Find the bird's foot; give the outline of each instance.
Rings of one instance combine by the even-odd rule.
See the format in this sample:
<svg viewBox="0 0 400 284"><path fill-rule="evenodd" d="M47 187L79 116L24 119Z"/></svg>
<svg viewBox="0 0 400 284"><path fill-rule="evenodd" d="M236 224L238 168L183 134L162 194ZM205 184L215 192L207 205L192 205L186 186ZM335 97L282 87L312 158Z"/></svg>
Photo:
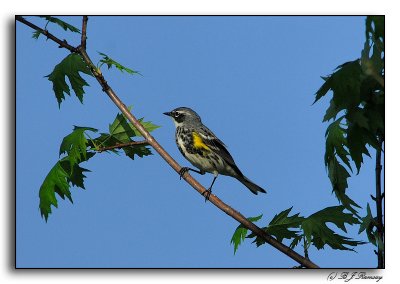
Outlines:
<svg viewBox="0 0 400 284"><path fill-rule="evenodd" d="M188 167L182 167L180 171L179 172L180 179L182 179L183 175L189 171L191 169Z"/></svg>
<svg viewBox="0 0 400 284"><path fill-rule="evenodd" d="M205 190L202 194L204 197L205 195L205 202L207 202L207 199L208 201L211 194L212 193L211 188L207 190Z"/></svg>

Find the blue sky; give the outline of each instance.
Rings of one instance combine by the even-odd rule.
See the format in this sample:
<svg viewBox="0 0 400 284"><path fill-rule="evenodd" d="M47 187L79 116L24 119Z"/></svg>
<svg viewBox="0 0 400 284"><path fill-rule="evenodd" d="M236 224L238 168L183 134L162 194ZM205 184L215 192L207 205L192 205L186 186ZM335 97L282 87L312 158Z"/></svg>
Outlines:
<svg viewBox="0 0 400 284"><path fill-rule="evenodd" d="M88 52L95 64L100 58L96 51L103 52L124 65L141 72L142 76L130 76L115 70L102 69L107 81L127 105L132 105L134 114L161 126L152 134L182 166L190 165L179 153L174 141L174 125L162 113L180 106L190 107L197 111L205 123L227 146L239 167L248 177L267 190L268 194L255 196L236 180L223 176L219 177L213 189L214 194L246 216L264 215L259 225L264 226L279 212L293 206L292 212L307 216L327 206L339 205L332 193L323 162L326 124L321 123L329 98L313 106L314 94L323 82L320 76L328 75L340 64L358 58L364 43L364 17L186 17L90 17L88 28ZM86 190L72 188L74 204L61 200L46 224L40 217L38 191L45 176L57 160L61 139L72 131L73 125L94 127L106 132L118 111L93 78L86 77L89 84L82 106L76 97L68 97L59 110L49 81L45 77L69 53L50 41L32 39L32 30L18 22L16 26L17 84L17 267L292 267L298 264L268 245L258 248L247 240L234 255L230 240L237 223L205 200L192 189L157 155L135 160L109 154L98 155L83 166L91 170L85 183ZM310 258L321 267L376 267L372 244L357 247L356 252L310 249ZM349 195L365 208L374 187L374 162L367 157L360 174L349 179ZM49 31L77 46L80 38L51 25ZM357 235L358 227L348 227L349 235L359 240L366 240L365 235ZM194 176L207 187L213 175ZM80 17L62 18L79 28L81 24ZM44 22L35 18L28 18L42 27Z"/></svg>

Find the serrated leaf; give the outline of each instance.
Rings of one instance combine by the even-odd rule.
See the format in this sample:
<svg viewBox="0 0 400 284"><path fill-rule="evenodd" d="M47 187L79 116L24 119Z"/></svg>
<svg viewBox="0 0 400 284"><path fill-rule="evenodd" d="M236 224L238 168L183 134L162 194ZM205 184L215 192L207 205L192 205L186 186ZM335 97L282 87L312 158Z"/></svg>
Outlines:
<svg viewBox="0 0 400 284"><path fill-rule="evenodd" d="M324 122L328 121L332 119L336 119L336 116L344 109L338 109L335 104L333 100L334 99L331 99L330 104L323 118L323 122Z"/></svg>
<svg viewBox="0 0 400 284"><path fill-rule="evenodd" d="M348 186L347 180L350 176L346 169L334 158L330 160L328 168L328 176L331 182L332 186L332 190L335 194L339 201L350 211L354 214L358 212L352 207L362 208L346 195L346 190Z"/></svg>
<svg viewBox="0 0 400 284"><path fill-rule="evenodd" d="M300 232L298 228L304 219L303 217L299 217L299 213L289 216L290 210L291 212L292 207L283 211L275 216L264 230L271 235L275 237L278 241L282 242L283 239L291 239L297 237ZM288 230L291 228L296 230Z"/></svg>
<svg viewBox="0 0 400 284"><path fill-rule="evenodd" d="M68 174L63 168L59 161L50 171L44 180L40 188L39 193L40 202L39 207L41 212L41 216L45 218L46 222L47 222L49 214L51 213L51 205L58 207L57 200L55 195L56 191L64 200L66 194L71 199L71 195L69 189L69 185L67 181Z"/></svg>
<svg viewBox="0 0 400 284"><path fill-rule="evenodd" d="M357 60L344 63L336 68L336 71L326 78L325 82L317 92L315 102L328 93L327 92L332 89L333 95L333 101L337 110L341 110L353 105L356 105L359 100L360 93L361 77L361 68L359 60Z"/></svg>
<svg viewBox="0 0 400 284"><path fill-rule="evenodd" d="M114 121L109 125L109 134L103 133L97 138L93 140L94 144L90 142L90 146L95 148L110 147L131 142L134 141L130 138L137 136L141 136L138 130L130 123L127 120L123 115L119 113L116 117ZM122 150L129 158L134 159L135 155L142 157L147 156L152 154L151 150L147 147L143 145L123 146ZM143 118L139 120L146 129L150 132L158 128L158 126L150 122L144 122ZM112 149L111 152L115 153L119 153L119 149Z"/></svg>
<svg viewBox="0 0 400 284"><path fill-rule="evenodd" d="M38 39L41 34L41 32L39 31L34 31L32 35L32 38L37 39Z"/></svg>
<svg viewBox="0 0 400 284"><path fill-rule="evenodd" d="M367 148L365 144L369 142L368 135L368 131L353 123L349 125L347 131L347 135L348 147L350 155L356 166L357 170L357 174L359 173L361 166L363 162L363 155L367 155L367 156L371 157Z"/></svg>
<svg viewBox="0 0 400 284"><path fill-rule="evenodd" d="M63 159L60 162L62 166L68 174L67 181L73 185L71 186L81 187L79 188L85 189L84 182L84 178L86 178L86 176L82 173L86 172L90 172L90 170L80 167L79 164L70 164L69 158L68 156ZM79 162L83 162L87 161L97 153L94 152L87 152L86 157Z"/></svg>
<svg viewBox="0 0 400 284"><path fill-rule="evenodd" d="M69 30L76 33L80 33L80 30L77 28L55 17L49 16L38 16L45 19L48 21L56 24L65 30L65 31Z"/></svg>
<svg viewBox="0 0 400 284"><path fill-rule="evenodd" d="M313 244L318 249L324 248L325 244L334 249L345 250L354 250L351 248L364 243L365 242L356 241L336 233L326 226L327 223L335 224L337 227L346 232L345 224L359 224L358 219L351 214L342 212L346 208L343 206L335 206L326 208L315 213L306 218L301 225L308 243Z"/></svg>
<svg viewBox="0 0 400 284"><path fill-rule="evenodd" d="M65 98L64 93L70 95L70 89L68 85L65 80L65 77L67 77L74 92L76 96L77 96L81 103L83 103L83 94L85 93L83 89L84 86L89 86L89 84L80 76L79 72L82 72L88 75L93 76L90 70L82 59L78 54L73 53L64 58L58 65L56 65L52 73L46 76L53 84L53 90L57 99L60 108L61 103Z"/></svg>
<svg viewBox="0 0 400 284"><path fill-rule="evenodd" d="M289 246L292 249L294 249L299 243L302 239L304 237L301 235L296 235L293 239Z"/></svg>
<svg viewBox="0 0 400 284"><path fill-rule="evenodd" d="M160 127L160 126L154 124L150 121L144 121L143 122L144 118L140 118L139 121L145 129L149 132L151 132ZM142 135L130 122L129 125L132 130L135 134L137 136L143 137L142 136Z"/></svg>
<svg viewBox="0 0 400 284"><path fill-rule="evenodd" d="M239 225L236 229L231 239L231 244L235 245L234 246L234 254L235 254L239 246L244 240L246 237L248 230L247 228L243 227L243 225ZM261 219L263 215L262 214L260 215L255 217L251 217L247 218L248 220L252 222L256 222Z"/></svg>
<svg viewBox="0 0 400 284"><path fill-rule="evenodd" d="M136 155L140 157L141 158L145 156L153 155L151 151L148 147L144 146L131 146L127 147L124 147L123 150L126 155L127 156L132 159L134 159L134 155Z"/></svg>
<svg viewBox="0 0 400 284"><path fill-rule="evenodd" d="M122 143L125 143L131 141L130 138L136 136L135 132L132 128L128 123L126 119L123 115L119 113L116 117L112 124L109 125L109 134L118 140Z"/></svg>
<svg viewBox="0 0 400 284"><path fill-rule="evenodd" d="M107 55L101 52L97 52L103 57L100 61L101 63L100 67L104 64L106 64L109 70L112 66L113 66L122 72L124 72L124 71L130 74L137 74L142 75L137 71L135 71L122 65L111 58Z"/></svg>
<svg viewBox="0 0 400 284"><path fill-rule="evenodd" d="M380 135L384 136L385 132L385 115L384 104L381 104L371 103L367 105L366 105L364 109L365 111L365 116L368 118L369 126L370 133L380 134Z"/></svg>
<svg viewBox="0 0 400 284"><path fill-rule="evenodd" d="M295 239L300 236L300 231L299 227L304 219L303 217L299 217L299 213L289 216L290 210L291 212L292 207L285 210L274 216L267 227L262 228L264 231L273 236L281 243L284 239ZM255 243L257 247L264 244L265 240L259 237L252 233L247 237L250 238L256 237L257 238L252 242Z"/></svg>
<svg viewBox="0 0 400 284"><path fill-rule="evenodd" d="M39 191L39 197L40 201L39 205L41 216L45 218L46 222L47 222L49 214L52 212L51 205L57 208L58 205L56 197L56 193L64 200L66 196L70 200L71 204L73 202L70 189L71 185L73 186L80 187L84 189L84 179L86 176L82 173L91 171L81 167L77 164L72 164L73 170L71 168L71 164L67 156L61 160L58 161L48 174L42 184ZM96 153L91 152L87 153L85 161L94 156Z"/></svg>
<svg viewBox="0 0 400 284"><path fill-rule="evenodd" d="M65 136L60 146L59 156L61 156L64 152L68 155L69 160L71 169L73 169L73 165L87 159L86 158L88 142L85 136L85 131L97 132L98 130L94 128L88 127L84 127L74 126L73 132L69 135Z"/></svg>
<svg viewBox="0 0 400 284"><path fill-rule="evenodd" d="M369 130L369 123L368 119L365 115L365 110L359 107L354 107L356 108L352 108L347 111L346 118L347 119L349 123L353 123L368 130Z"/></svg>
<svg viewBox="0 0 400 284"><path fill-rule="evenodd" d="M329 125L325 134L326 138L325 162L325 164L328 168L331 160L334 159L336 155L347 165L350 170L352 170L348 157L349 154L345 147L347 147L347 140L345 136L346 134L346 129L341 126L342 117Z"/></svg>
<svg viewBox="0 0 400 284"><path fill-rule="evenodd" d="M366 231L367 237L370 243L371 243L376 246L377 246L376 238L374 234L374 229L376 225L376 222L372 214L369 203L367 203L367 213L365 217L361 218L361 222L358 234L360 234L364 231Z"/></svg>

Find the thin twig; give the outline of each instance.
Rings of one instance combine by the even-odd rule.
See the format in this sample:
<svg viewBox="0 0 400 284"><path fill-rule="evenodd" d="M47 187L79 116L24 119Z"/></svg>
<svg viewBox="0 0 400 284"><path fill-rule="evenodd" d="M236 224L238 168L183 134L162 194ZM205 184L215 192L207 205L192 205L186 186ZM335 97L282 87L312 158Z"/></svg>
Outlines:
<svg viewBox="0 0 400 284"><path fill-rule="evenodd" d="M80 46L75 49L82 57L86 63L91 69L94 76L101 86L103 91L105 92L122 113L142 135L153 149L179 174L181 167L162 147L143 126L135 116L133 115L108 84L103 75L99 72L97 70L83 47ZM213 194L209 195L209 201L224 212L242 224L246 228L250 230L258 236L264 239L268 243L302 265L309 268L318 268L318 266L308 259L307 259L277 240L250 221L244 216L233 208L226 204ZM185 174L182 178L203 196L206 190L200 183L189 174ZM28 21L17 18L21 22L35 29L40 31L41 29L28 24ZM55 40L51 37L48 37L57 42L60 40Z"/></svg>
<svg viewBox="0 0 400 284"><path fill-rule="evenodd" d="M111 146L106 147L102 147L98 149L98 152L108 151L109 150L122 148L132 146L136 146L141 145L145 146L150 144L146 141L132 141L130 142L118 144Z"/></svg>
<svg viewBox="0 0 400 284"><path fill-rule="evenodd" d="M381 172L382 168L381 161L381 150L383 143L382 141L379 141L380 146L377 150L376 157L376 167L375 171L376 187L376 195L374 199L376 203L377 216L376 220L377 220L377 228L378 236L384 244L384 230L382 206L382 197L383 195L381 189ZM378 268L384 268L384 253L383 249L377 241L378 250L377 254L378 260Z"/></svg>
<svg viewBox="0 0 400 284"><path fill-rule="evenodd" d="M82 23L82 28L81 41L81 45L85 50L86 48L87 32L87 28L88 16L83 16Z"/></svg>
<svg viewBox="0 0 400 284"><path fill-rule="evenodd" d="M72 52L77 52L77 48L72 46L68 44L66 40L61 40L50 33L46 30L42 29L41 28L26 20L22 17L20 16L16 16L16 20L21 22L41 33L44 35L48 38L59 44L59 46L67 49L71 51Z"/></svg>

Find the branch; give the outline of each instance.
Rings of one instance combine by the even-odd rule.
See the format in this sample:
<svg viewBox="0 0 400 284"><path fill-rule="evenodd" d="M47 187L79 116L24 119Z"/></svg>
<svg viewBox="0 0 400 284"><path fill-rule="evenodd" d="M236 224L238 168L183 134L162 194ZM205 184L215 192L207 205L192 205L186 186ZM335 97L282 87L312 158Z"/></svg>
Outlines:
<svg viewBox="0 0 400 284"><path fill-rule="evenodd" d="M99 72L82 46L72 49L80 54L90 69L104 91L123 114L142 135L150 146L179 174L181 167L163 148L154 138L142 125L137 118L133 115L108 84L103 75ZM318 268L318 266L308 259L307 259L277 240L250 221L244 216L233 208L226 204L213 194L209 195L209 201L221 210L239 222L245 227L274 247L302 265L309 268ZM200 183L189 174L185 174L182 178L203 196L206 190ZM21 17L17 17L17 20L37 30L41 31L43 30L31 24ZM60 40L53 36L49 38L58 43ZM70 49L65 46L61 45L63 47Z"/></svg>
<svg viewBox="0 0 400 284"><path fill-rule="evenodd" d="M41 33L49 39L50 39L59 44L59 47L65 48L71 51L72 52L77 52L77 48L72 46L68 44L66 40L61 40L50 33L46 30L42 29L41 28L26 20L22 17L20 16L16 16L16 20L21 22Z"/></svg>
<svg viewBox="0 0 400 284"><path fill-rule="evenodd" d="M381 151L383 143L380 139L380 146L377 150L376 157L376 167L375 171L376 187L376 197L372 199L376 202L377 218L376 216L377 225L377 229L378 235L384 244L384 229L382 209L382 200L383 194L381 191L381 172L382 168L381 161ZM377 254L378 258L378 268L384 268L384 252L382 247L377 242L378 250Z"/></svg>
<svg viewBox="0 0 400 284"><path fill-rule="evenodd" d="M86 50L87 29L88 16L83 16L82 23L82 27L81 42L81 46Z"/></svg>
<svg viewBox="0 0 400 284"><path fill-rule="evenodd" d="M130 142L118 144L112 146L104 147L98 149L98 152L108 151L109 150L122 148L130 146L144 145L148 145L150 144L146 141L132 141Z"/></svg>

